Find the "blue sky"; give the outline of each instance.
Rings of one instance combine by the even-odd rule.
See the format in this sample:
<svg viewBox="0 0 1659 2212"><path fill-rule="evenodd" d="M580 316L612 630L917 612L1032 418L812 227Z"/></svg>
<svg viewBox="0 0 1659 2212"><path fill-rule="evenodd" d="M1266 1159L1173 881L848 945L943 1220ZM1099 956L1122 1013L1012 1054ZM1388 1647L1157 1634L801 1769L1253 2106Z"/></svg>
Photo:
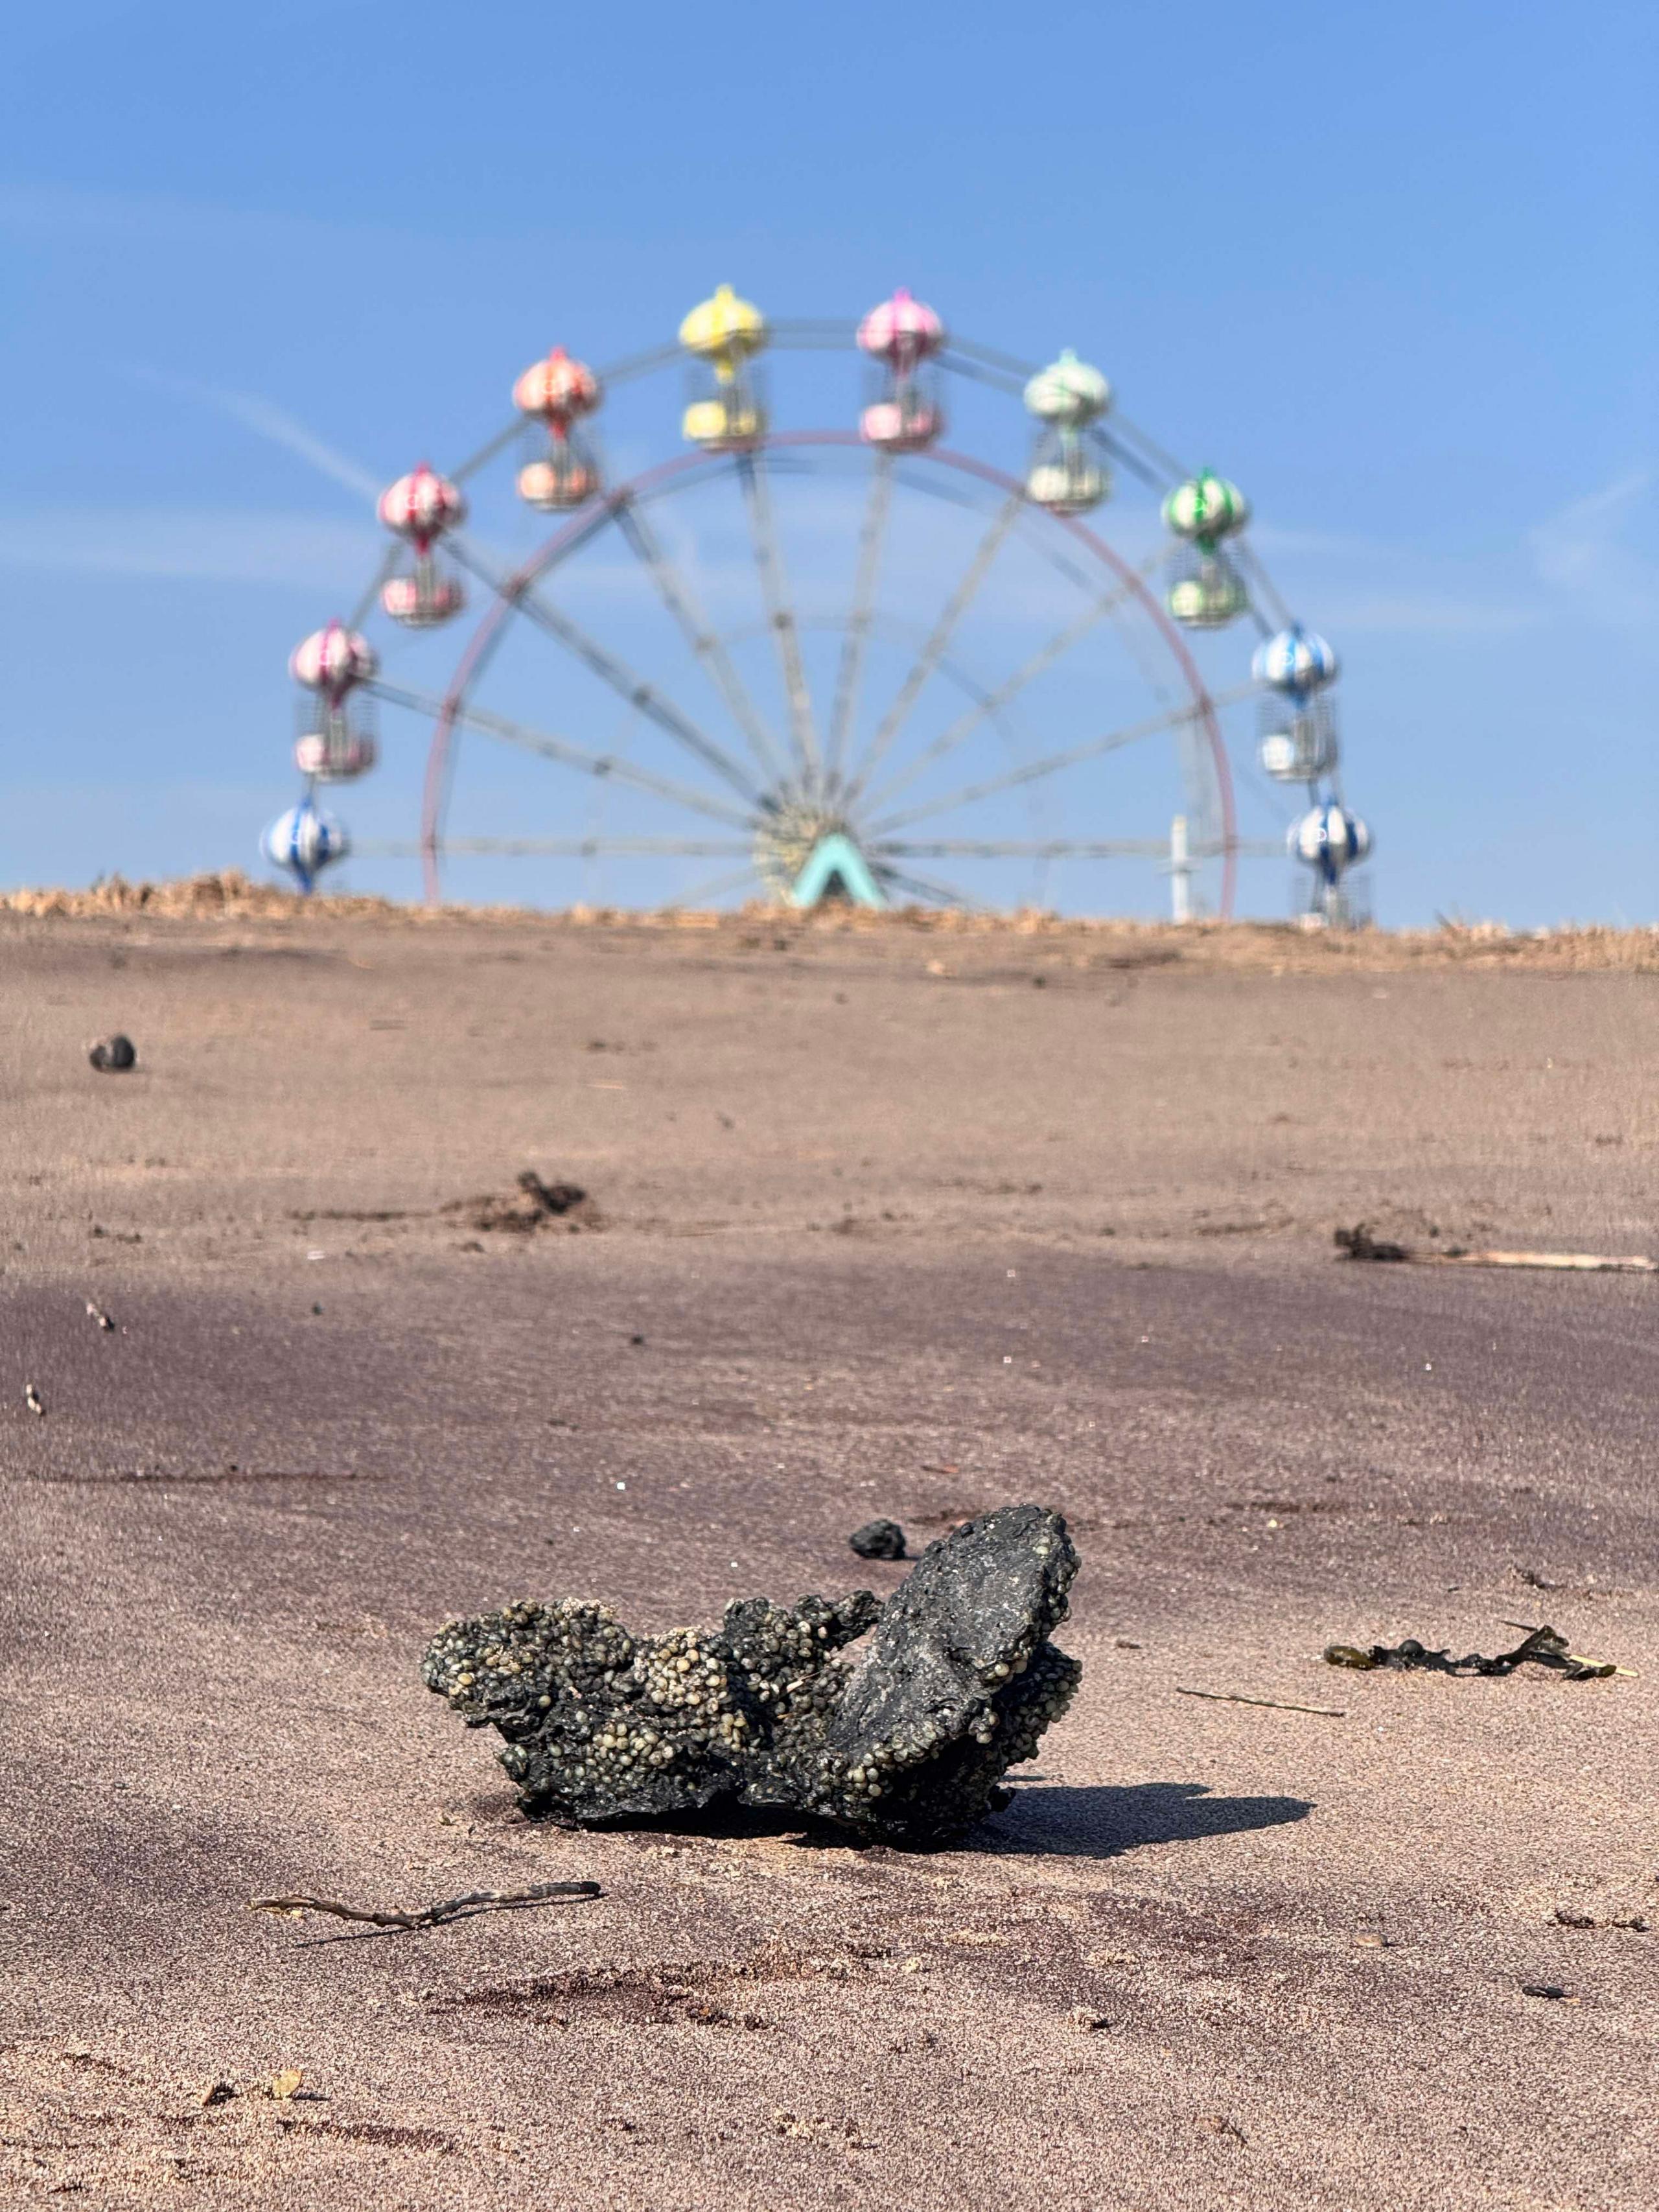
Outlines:
<svg viewBox="0 0 1659 2212"><path fill-rule="evenodd" d="M601 362L670 335L687 306L726 278L778 316L850 316L904 282L966 335L1035 360L1071 343L1109 371L1125 411L1183 458L1221 465L1252 494L1259 544L1286 598L1341 651L1346 788L1375 830L1380 919L1657 920L1656 693L1656 50L1650 11L1626 5L1109 8L1051 5L1030 22L982 3L596 10L269 3L258 10L62 0L9 35L0 173L0 372L8 423L0 520L11 684L0 735L0 883L253 865L258 828L295 794L289 647L352 596L380 544L358 482L460 457L506 419L511 378L556 337ZM581 830L592 796L532 765L479 774L471 827ZM411 836L422 748L412 725L383 718L386 767L335 804L360 834ZM605 426L612 465L641 465L676 450L679 376ZM1068 906L1154 909L1164 891L1148 871L1059 886ZM1130 783L1085 787L1085 834L1112 834L1120 794L1146 827L1163 800ZM458 879L477 895L574 896L573 884L528 865ZM1246 872L1245 905L1283 912L1290 872L1275 860ZM413 891L408 864L368 855L349 864L352 886ZM1242 631L1206 646L1206 672L1224 684L1249 652ZM530 672L550 726L586 710ZM819 515L827 563L852 512L830 500ZM493 543L520 550L529 520L502 509ZM994 605L976 649L992 681L999 644ZM983 436L1017 467L1018 421ZM620 635L646 657L645 632L623 608ZM650 896L637 871L610 889Z"/></svg>

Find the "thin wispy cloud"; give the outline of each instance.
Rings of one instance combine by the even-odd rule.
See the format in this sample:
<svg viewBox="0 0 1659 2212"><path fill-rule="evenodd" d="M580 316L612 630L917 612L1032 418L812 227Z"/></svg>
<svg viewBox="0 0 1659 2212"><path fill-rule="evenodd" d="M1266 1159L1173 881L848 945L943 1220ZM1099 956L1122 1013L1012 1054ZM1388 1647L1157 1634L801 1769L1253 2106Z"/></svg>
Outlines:
<svg viewBox="0 0 1659 2212"><path fill-rule="evenodd" d="M296 456L327 478L368 501L374 503L385 486L368 469L339 451L286 410L259 395L223 388L158 371L142 369L134 372L143 382L214 409L269 442Z"/></svg>
<svg viewBox="0 0 1659 2212"><path fill-rule="evenodd" d="M1650 625L1659 600L1659 562L1627 541L1632 524L1651 502L1656 479L1653 468L1630 471L1603 488L1573 502L1528 532L1527 544L1536 575L1555 592L1570 596L1587 616L1613 626Z"/></svg>
<svg viewBox="0 0 1659 2212"><path fill-rule="evenodd" d="M1493 593L1480 587L1486 578L1473 562L1452 560L1410 543L1269 524L1252 526L1251 543L1276 563L1276 580L1304 619L1336 638L1358 634L1407 636L1496 636L1521 630L1541 619L1547 610L1524 576L1516 579L1521 588Z"/></svg>
<svg viewBox="0 0 1659 2212"><path fill-rule="evenodd" d="M379 548L372 529L301 514L234 510L95 507L0 511L0 566L14 571L284 587L314 592L323 586L347 593L363 584Z"/></svg>
<svg viewBox="0 0 1659 2212"><path fill-rule="evenodd" d="M246 250L264 241L283 246L313 244L319 240L391 235L370 225L335 223L310 217L243 209L165 194L112 192L44 184L0 185L0 233L27 242L71 246L83 242L102 252L114 245L162 248L236 246Z"/></svg>
<svg viewBox="0 0 1659 2212"><path fill-rule="evenodd" d="M1377 634L1429 635L1495 635L1525 629L1540 618L1538 607L1518 601L1509 602L1462 599L1451 594L1378 592L1351 594L1340 589L1320 596L1316 622L1337 634Z"/></svg>

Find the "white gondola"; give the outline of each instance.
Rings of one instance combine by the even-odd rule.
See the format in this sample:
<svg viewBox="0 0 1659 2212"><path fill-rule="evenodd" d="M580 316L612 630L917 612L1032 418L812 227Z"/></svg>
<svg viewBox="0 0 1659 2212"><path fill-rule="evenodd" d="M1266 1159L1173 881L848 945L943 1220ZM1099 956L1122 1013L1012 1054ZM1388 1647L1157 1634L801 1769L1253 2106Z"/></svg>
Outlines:
<svg viewBox="0 0 1659 2212"><path fill-rule="evenodd" d="M1348 867L1367 858L1371 849L1371 835L1365 823L1334 800L1316 805L1292 824L1286 838L1291 854L1316 869L1323 881L1334 885Z"/></svg>
<svg viewBox="0 0 1659 2212"><path fill-rule="evenodd" d="M1252 673L1255 681L1291 696L1303 697L1328 687L1335 679L1340 667L1335 651L1323 637L1297 623L1260 645L1252 658Z"/></svg>
<svg viewBox="0 0 1659 2212"><path fill-rule="evenodd" d="M374 735L364 729L336 726L323 730L307 730L298 738L295 749L295 763L301 774L313 782L331 784L353 781L371 770L378 762L378 743Z"/></svg>
<svg viewBox="0 0 1659 2212"><path fill-rule="evenodd" d="M1024 405L1038 421L1054 427L1079 430L1103 416L1111 404L1111 386L1103 372L1080 359L1071 349L1065 349L1057 361L1029 380L1023 392Z"/></svg>
<svg viewBox="0 0 1659 2212"><path fill-rule="evenodd" d="M294 877L303 892L310 892L320 871L347 856L349 842L343 824L307 797L270 823L261 839L262 850L267 860Z"/></svg>
<svg viewBox="0 0 1659 2212"><path fill-rule="evenodd" d="M1070 456L1036 462L1028 471L1025 493L1031 502L1060 516L1081 514L1101 504L1110 492L1110 472L1081 450Z"/></svg>
<svg viewBox="0 0 1659 2212"><path fill-rule="evenodd" d="M380 599L385 613L408 629L434 628L459 613L465 605L465 591L459 579L441 571L429 561L418 561L413 574L392 576L382 587Z"/></svg>
<svg viewBox="0 0 1659 2212"><path fill-rule="evenodd" d="M377 511L382 525L394 534L407 540L425 553L446 532L459 527L467 517L467 502L458 487L422 462L413 471L396 480L379 498Z"/></svg>
<svg viewBox="0 0 1659 2212"><path fill-rule="evenodd" d="M855 336L858 347L879 368L871 403L861 410L859 433L865 442L895 455L921 452L941 436L945 421L934 389L933 372L927 366L946 343L943 321L933 310L902 289L871 309L861 319Z"/></svg>
<svg viewBox="0 0 1659 2212"><path fill-rule="evenodd" d="M1172 617L1184 627L1202 629L1223 629L1239 617L1249 606L1249 594L1241 580L1224 562L1200 555L1192 559L1186 573L1179 574L1169 590L1166 604Z"/></svg>
<svg viewBox="0 0 1659 2212"><path fill-rule="evenodd" d="M1274 781L1285 783L1311 783L1332 772L1338 763L1339 749L1334 725L1324 700L1310 701L1304 711L1286 716L1282 702L1277 702L1259 744L1258 757L1264 772Z"/></svg>
<svg viewBox="0 0 1659 2212"><path fill-rule="evenodd" d="M860 417L860 435L865 442L893 453L909 453L923 450L938 438L943 428L943 416L938 408L915 397L913 387L897 398L879 400L865 408Z"/></svg>
<svg viewBox="0 0 1659 2212"><path fill-rule="evenodd" d="M1104 375L1067 348L1056 361L1028 380L1023 396L1024 407L1040 425L1025 480L1026 495L1032 503L1060 516L1078 515L1100 504L1110 493L1110 475L1085 443L1083 433L1109 409L1112 389Z"/></svg>
<svg viewBox="0 0 1659 2212"><path fill-rule="evenodd" d="M302 640L290 655L289 672L295 683L337 702L358 684L372 680L379 671L379 657L365 638L337 619Z"/></svg>
<svg viewBox="0 0 1659 2212"><path fill-rule="evenodd" d="M413 573L392 574L379 594L384 611L404 626L415 629L431 629L453 617L465 604L465 593L459 580L439 566L434 551L441 538L465 520L468 505L459 487L423 463L392 483L380 498L377 512L384 526L413 547Z"/></svg>
<svg viewBox="0 0 1659 2212"><path fill-rule="evenodd" d="M555 346L546 357L532 364L514 381L514 403L525 416L544 426L548 439L547 453L520 467L516 480L519 496L539 512L571 512L585 504L599 488L599 470L574 433L574 424L599 408L603 395L600 382L586 364L569 356L562 346Z"/></svg>
<svg viewBox="0 0 1659 2212"><path fill-rule="evenodd" d="M519 472L516 481L518 495L526 504L543 513L573 511L585 504L598 489L598 471L580 456L573 444L568 441L548 456L528 463Z"/></svg>

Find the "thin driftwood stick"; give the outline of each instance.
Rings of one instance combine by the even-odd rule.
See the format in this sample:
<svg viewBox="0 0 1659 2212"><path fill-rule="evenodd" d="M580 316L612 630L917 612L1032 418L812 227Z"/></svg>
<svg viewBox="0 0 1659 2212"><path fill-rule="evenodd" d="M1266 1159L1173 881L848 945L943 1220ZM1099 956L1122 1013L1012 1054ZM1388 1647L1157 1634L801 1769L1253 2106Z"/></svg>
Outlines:
<svg viewBox="0 0 1659 2212"><path fill-rule="evenodd" d="M438 1925L458 1917L471 1917L483 1911L532 1906L562 1898L593 1898L601 1894L600 1884L592 1881L546 1883L520 1893L483 1891L470 1893L412 1911L377 1911L326 1899L295 1895L251 1900L249 1909L281 1913L312 1911L369 1924L380 1929L410 1931Z"/></svg>
<svg viewBox="0 0 1659 2212"><path fill-rule="evenodd" d="M1218 1692L1203 1689L1177 1686L1176 1693L1218 1701L1232 1702L1334 1717L1346 1717L1346 1709L1325 1708L1231 1692Z"/></svg>
<svg viewBox="0 0 1659 2212"><path fill-rule="evenodd" d="M1583 1655L1568 1651L1565 1655L1567 1664L1593 1668L1603 1666L1607 1663L1589 1658ZM1632 1679L1639 1679L1639 1671L1615 1665L1613 1669L1613 1675ZM1533 1624L1504 1620L1502 1625L1526 1631L1529 1633L1537 1633Z"/></svg>
<svg viewBox="0 0 1659 2212"><path fill-rule="evenodd" d="M1350 1260L1385 1264L1447 1265L1559 1271L1659 1274L1659 1261L1649 1256L1449 1248L1442 1251L1411 1246L1374 1236L1364 1222L1351 1228L1338 1228L1334 1236L1338 1249Z"/></svg>
<svg viewBox="0 0 1659 2212"><path fill-rule="evenodd" d="M1412 1261L1421 1263L1585 1272L1620 1272L1648 1274L1659 1273L1659 1261L1644 1255L1607 1255L1578 1253L1564 1254L1528 1251L1483 1250L1463 1251L1451 1250L1443 1253L1411 1251Z"/></svg>

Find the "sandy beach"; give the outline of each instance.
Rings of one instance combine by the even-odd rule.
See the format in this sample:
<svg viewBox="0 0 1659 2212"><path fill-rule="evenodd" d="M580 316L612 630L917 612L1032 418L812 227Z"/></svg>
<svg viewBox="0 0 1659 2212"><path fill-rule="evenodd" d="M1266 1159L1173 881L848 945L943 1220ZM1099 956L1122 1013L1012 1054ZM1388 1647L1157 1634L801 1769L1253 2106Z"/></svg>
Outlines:
<svg viewBox="0 0 1659 2212"><path fill-rule="evenodd" d="M781 2212L793 2206L1084 2212L1643 2212L1655 2202L1659 1857L1652 1827L1659 1637L1654 1280L1342 1262L1332 1232L1361 1219L1413 1244L1659 1251L1659 938L1309 940L1291 932L860 926L746 915L704 927L195 899L0 910L0 1506L5 1536L0 2175L18 2205ZM1084 1686L1004 1814L927 1856L739 1827L592 1835L526 1822L491 1750L422 1686L419 1656L438 1624L522 1595L601 1597L641 1630L713 1619L730 1596L895 1588L903 1568L854 1558L848 1532L884 1513L922 1545L969 1514L1030 1498L1065 1513L1085 1561L1060 1644L1084 1661ZM1321 1659L1332 1640L1502 1651L1541 1621L1631 1673L1594 1681L1340 1672ZM249 1899L297 1891L383 1907L580 1877L602 1896L401 1934L251 1913ZM589 1195L535 1231L488 1225L526 1169ZM94 1073L87 1047L118 1028L138 1046L132 1073Z"/></svg>

